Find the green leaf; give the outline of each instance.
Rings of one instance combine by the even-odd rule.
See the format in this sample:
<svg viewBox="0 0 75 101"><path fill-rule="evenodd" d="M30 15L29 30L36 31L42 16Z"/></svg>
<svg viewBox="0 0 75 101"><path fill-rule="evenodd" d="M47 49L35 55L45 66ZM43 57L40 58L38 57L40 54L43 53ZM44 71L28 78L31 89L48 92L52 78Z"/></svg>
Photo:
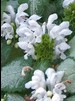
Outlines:
<svg viewBox="0 0 75 101"><path fill-rule="evenodd" d="M41 16L43 13L45 8L45 4L46 6L48 2L47 0L29 0L30 7L29 5L30 9L30 14L32 15L33 14L37 14Z"/></svg>
<svg viewBox="0 0 75 101"><path fill-rule="evenodd" d="M19 4L18 5L18 0L9 0L7 4L8 5L12 5L15 10L16 10Z"/></svg>
<svg viewBox="0 0 75 101"><path fill-rule="evenodd" d="M1 75L1 90L7 92L25 92L25 86L24 88L25 83L29 81L31 77L32 73L32 72L31 70L28 74L27 72L27 75L24 77L21 76L22 68L25 66L31 66L32 64L32 60L30 57L28 60L24 60L24 58L22 57L20 58L19 58L13 61L8 65L4 66L4 68L2 68Z"/></svg>
<svg viewBox="0 0 75 101"><path fill-rule="evenodd" d="M6 99L5 101L25 101L25 99L21 96L17 94L7 94Z"/></svg>
<svg viewBox="0 0 75 101"><path fill-rule="evenodd" d="M51 66L50 61L45 60L43 61L38 61L34 62L33 68L36 70L36 69L40 69L40 70L44 71Z"/></svg>
<svg viewBox="0 0 75 101"><path fill-rule="evenodd" d="M75 36L74 36L69 43L71 47L70 52L70 56L74 58L75 60Z"/></svg>
<svg viewBox="0 0 75 101"><path fill-rule="evenodd" d="M1 66L3 66L7 64L7 63L11 63L10 62L18 57L23 56L23 54L22 50L18 48L18 49L15 48L13 44L15 43L13 43L9 45L6 44L6 40L3 40L2 38L1 43Z"/></svg>
<svg viewBox="0 0 75 101"><path fill-rule="evenodd" d="M12 50L12 45L7 45L5 40L1 40L1 64L2 66L8 61L10 54Z"/></svg>
<svg viewBox="0 0 75 101"><path fill-rule="evenodd" d="M71 93L75 93L75 88L74 90L75 86L75 61L72 59L68 59L70 58L67 59L59 65L58 70L66 71L65 72L65 74L63 78L63 81L67 80L71 80L72 83L70 84L66 84L67 88L67 92Z"/></svg>
<svg viewBox="0 0 75 101"><path fill-rule="evenodd" d="M28 3L29 0L18 0L19 5L20 4L24 3Z"/></svg>
<svg viewBox="0 0 75 101"><path fill-rule="evenodd" d="M7 5L7 0L1 0L1 18L4 10L5 12L6 3Z"/></svg>
<svg viewBox="0 0 75 101"><path fill-rule="evenodd" d="M56 7L55 2L51 2L53 3L49 3L44 6L44 10L42 16L42 20L43 22L48 20L49 15L54 14L52 13L56 13Z"/></svg>
<svg viewBox="0 0 75 101"><path fill-rule="evenodd" d="M75 96L72 96L66 99L64 100L67 101L75 101Z"/></svg>

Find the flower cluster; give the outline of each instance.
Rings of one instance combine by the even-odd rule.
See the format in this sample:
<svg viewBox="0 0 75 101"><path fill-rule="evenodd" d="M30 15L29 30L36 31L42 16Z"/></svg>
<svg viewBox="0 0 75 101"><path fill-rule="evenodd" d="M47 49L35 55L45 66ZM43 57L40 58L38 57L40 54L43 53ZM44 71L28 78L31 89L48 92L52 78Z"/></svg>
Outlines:
<svg viewBox="0 0 75 101"><path fill-rule="evenodd" d="M13 21L16 25L16 34L19 36L17 44L22 50L24 50L25 53L24 58L27 59L28 59L28 56L32 56L33 59L37 59L37 56L35 54L35 47L33 47L37 44L35 43L39 43L39 45L42 41L42 36L47 33L49 35L50 39L51 40L55 40L55 46L53 47L55 56L60 56L61 59L65 59L66 57L66 55L64 53L66 50L70 48L70 46L66 43L67 39L65 37L71 34L72 32L69 28L69 22L67 21L62 22L60 25L55 24L54 22L58 17L59 16L55 13L50 15L48 19L47 24L45 21L42 25L37 22L37 21L42 18L41 17L35 14L33 14L33 15L29 17L29 15L25 12L28 8L28 4L27 3L23 3L25 4L21 4L19 7L18 6L17 13L15 13L13 7L10 5L8 5L6 10L10 13L8 14L7 15L4 11L3 18L2 24L3 23L1 27L1 35L3 38L4 36L6 40L8 39L12 39L14 36L14 30L11 23ZM48 51L50 51L49 49Z"/></svg>
<svg viewBox="0 0 75 101"><path fill-rule="evenodd" d="M64 99L65 97L66 99L66 95L64 95L64 92L66 92L66 87L63 81L62 83L61 81L64 74L64 71L61 71L55 72L55 70L51 68L48 68L45 73L45 75L44 74L41 70L36 70L34 71L34 75L32 76L32 80L25 84L25 88L29 89L30 88L34 90L31 92L32 95L30 99L35 99L37 101L63 101ZM46 78L46 80L44 79ZM46 77L45 76L46 75Z"/></svg>
<svg viewBox="0 0 75 101"><path fill-rule="evenodd" d="M33 45L36 43L40 43L41 42L41 38L43 33L43 28L41 28L41 26L37 23L37 19L38 21L41 17L37 15L35 15L35 14L29 17L28 18L28 14L24 12L28 7L28 5L26 3L19 6L21 7L18 8L18 12L17 12L15 21L17 26L19 26L16 31L16 32L19 36L19 39L18 46L25 51L25 53L24 58L27 59L29 58L27 57L31 55L34 60L36 58L35 54L35 50Z"/></svg>
<svg viewBox="0 0 75 101"><path fill-rule="evenodd" d="M3 13L3 17L1 29L1 35L3 38L4 36L6 40L11 39L12 39L14 35L14 31L13 27L11 23L12 23L13 20L14 22L15 17L15 13L13 7L10 5L9 4L6 8L6 12ZM6 13L7 12L9 13Z"/></svg>

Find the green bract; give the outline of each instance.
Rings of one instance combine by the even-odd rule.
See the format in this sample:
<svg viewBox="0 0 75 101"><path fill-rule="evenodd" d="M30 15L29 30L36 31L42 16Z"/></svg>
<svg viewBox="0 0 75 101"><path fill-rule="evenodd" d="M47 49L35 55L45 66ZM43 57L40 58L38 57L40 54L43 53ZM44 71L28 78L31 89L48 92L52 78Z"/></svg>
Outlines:
<svg viewBox="0 0 75 101"><path fill-rule="evenodd" d="M72 30L73 31L74 31L70 37L69 38L70 41L71 37L72 39L75 34L75 3L71 3L68 7L64 9L64 18L62 19L69 21L70 22L70 26Z"/></svg>
<svg viewBox="0 0 75 101"><path fill-rule="evenodd" d="M35 49L35 53L37 57L37 59L42 60L48 60L52 61L53 60L54 52L54 48L53 50L54 44L54 40L50 40L50 38L48 34L44 34L42 37L42 42L38 44L36 44Z"/></svg>
<svg viewBox="0 0 75 101"><path fill-rule="evenodd" d="M65 20L69 21L72 28L73 29L75 30L75 3L71 3L68 7L64 9L64 20Z"/></svg>

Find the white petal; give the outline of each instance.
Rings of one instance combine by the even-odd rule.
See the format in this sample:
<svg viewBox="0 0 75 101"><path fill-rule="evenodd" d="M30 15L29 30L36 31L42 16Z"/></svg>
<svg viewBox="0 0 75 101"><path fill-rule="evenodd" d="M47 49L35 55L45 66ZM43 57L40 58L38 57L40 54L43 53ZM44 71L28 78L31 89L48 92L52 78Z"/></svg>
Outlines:
<svg viewBox="0 0 75 101"><path fill-rule="evenodd" d="M59 45L55 46L55 54L58 55L62 52L59 50L59 46L57 46Z"/></svg>
<svg viewBox="0 0 75 101"><path fill-rule="evenodd" d="M26 49L28 45L27 44L26 42L19 42L17 43L20 48L24 50Z"/></svg>
<svg viewBox="0 0 75 101"><path fill-rule="evenodd" d="M28 36L33 33L32 32L32 31L26 27L21 27L17 29L16 32L19 36L26 36L24 35Z"/></svg>
<svg viewBox="0 0 75 101"><path fill-rule="evenodd" d="M37 100L35 101L41 101L41 99L45 96L46 92L46 90L41 87L40 88L39 87L31 97L30 99L36 98ZM42 101L43 101L43 100L42 99Z"/></svg>
<svg viewBox="0 0 75 101"><path fill-rule="evenodd" d="M62 100L61 99L60 95L56 94L54 94L53 98L52 96L52 101L64 101Z"/></svg>
<svg viewBox="0 0 75 101"><path fill-rule="evenodd" d="M18 8L18 13L20 13L28 9L28 4L26 3L21 4Z"/></svg>
<svg viewBox="0 0 75 101"><path fill-rule="evenodd" d="M32 80L36 81L40 81L40 78L37 76L32 76Z"/></svg>
<svg viewBox="0 0 75 101"><path fill-rule="evenodd" d="M34 75L41 77L44 77L44 73L40 70L35 70L34 73Z"/></svg>
<svg viewBox="0 0 75 101"><path fill-rule="evenodd" d="M63 53L61 53L60 58L64 60L65 58L66 60L66 55Z"/></svg>
<svg viewBox="0 0 75 101"><path fill-rule="evenodd" d="M55 70L52 68L48 68L45 73L47 76L47 77L51 77L54 72L55 74Z"/></svg>
<svg viewBox="0 0 75 101"><path fill-rule="evenodd" d="M42 25L43 34L47 33L46 32L46 23L45 21Z"/></svg>
<svg viewBox="0 0 75 101"><path fill-rule="evenodd" d="M56 74L57 80L56 78L56 83L59 83L64 75L64 71L58 71Z"/></svg>
<svg viewBox="0 0 75 101"><path fill-rule="evenodd" d="M22 17L29 16L28 14L24 12L19 12L21 13L17 13L16 15L17 19L18 17Z"/></svg>
<svg viewBox="0 0 75 101"><path fill-rule="evenodd" d="M58 34L60 30L60 26L56 26L58 25L54 26L50 32L50 37L54 39L59 36L58 35Z"/></svg>
<svg viewBox="0 0 75 101"><path fill-rule="evenodd" d="M29 89L32 85L32 81L29 81L29 82L25 84L25 88Z"/></svg>
<svg viewBox="0 0 75 101"><path fill-rule="evenodd" d="M69 21L63 21L59 26L62 28L60 29L65 29L69 27Z"/></svg>
<svg viewBox="0 0 75 101"><path fill-rule="evenodd" d="M35 14L32 15L32 17L31 15L29 19L31 20L35 20L36 21L40 19L41 19L41 17Z"/></svg>
<svg viewBox="0 0 75 101"><path fill-rule="evenodd" d="M37 37L35 41L36 43L40 43L42 39L40 38L42 37Z"/></svg>
<svg viewBox="0 0 75 101"><path fill-rule="evenodd" d="M14 8L10 5L9 4L6 8L6 12L7 10L10 14L13 20L14 20L15 16Z"/></svg>
<svg viewBox="0 0 75 101"><path fill-rule="evenodd" d="M28 58L28 54L25 54L24 57L25 60L29 59Z"/></svg>
<svg viewBox="0 0 75 101"><path fill-rule="evenodd" d="M4 37L5 36L6 41L8 39L12 39L13 37L14 31L12 26L8 23L4 23L1 27L1 36Z"/></svg>
<svg viewBox="0 0 75 101"><path fill-rule="evenodd" d="M12 26L8 23L4 23L1 27L2 28L7 28Z"/></svg>
<svg viewBox="0 0 75 101"><path fill-rule="evenodd" d="M70 49L70 47L66 42L62 42L59 46L60 49L64 51L67 51L65 50Z"/></svg>
<svg viewBox="0 0 75 101"><path fill-rule="evenodd" d="M62 35L66 36L71 34L72 32L72 31L68 29L64 29L58 33L60 34L58 35Z"/></svg>
<svg viewBox="0 0 75 101"><path fill-rule="evenodd" d="M66 85L65 87L64 83L59 83L55 85L55 88L62 90L65 90L66 89Z"/></svg>
<svg viewBox="0 0 75 101"><path fill-rule="evenodd" d="M75 0L64 0L63 3L63 7L65 8L66 7L71 3L75 2Z"/></svg>
<svg viewBox="0 0 75 101"><path fill-rule="evenodd" d="M3 22L10 23L11 21L11 17L7 14L4 12L3 15Z"/></svg>
<svg viewBox="0 0 75 101"><path fill-rule="evenodd" d="M37 22L33 20L29 20L28 22L31 27L40 27L40 26Z"/></svg>
<svg viewBox="0 0 75 101"><path fill-rule="evenodd" d="M64 40L63 41L65 40L64 37L65 36L58 36L57 38L56 36L56 41Z"/></svg>
<svg viewBox="0 0 75 101"><path fill-rule="evenodd" d="M56 13L52 14L51 14L48 19L48 24L54 23L52 22L58 18L58 17Z"/></svg>

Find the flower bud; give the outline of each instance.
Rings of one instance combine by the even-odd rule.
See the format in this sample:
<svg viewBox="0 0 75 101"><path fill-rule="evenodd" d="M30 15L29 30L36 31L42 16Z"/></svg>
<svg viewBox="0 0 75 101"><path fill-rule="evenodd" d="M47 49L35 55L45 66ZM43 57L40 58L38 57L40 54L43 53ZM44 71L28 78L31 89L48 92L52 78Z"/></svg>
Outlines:
<svg viewBox="0 0 75 101"><path fill-rule="evenodd" d="M12 41L13 40L7 40L7 45L10 45Z"/></svg>
<svg viewBox="0 0 75 101"><path fill-rule="evenodd" d="M18 44L16 42L14 46L16 48L18 48Z"/></svg>
<svg viewBox="0 0 75 101"><path fill-rule="evenodd" d="M16 40L18 37L17 33L15 36Z"/></svg>

